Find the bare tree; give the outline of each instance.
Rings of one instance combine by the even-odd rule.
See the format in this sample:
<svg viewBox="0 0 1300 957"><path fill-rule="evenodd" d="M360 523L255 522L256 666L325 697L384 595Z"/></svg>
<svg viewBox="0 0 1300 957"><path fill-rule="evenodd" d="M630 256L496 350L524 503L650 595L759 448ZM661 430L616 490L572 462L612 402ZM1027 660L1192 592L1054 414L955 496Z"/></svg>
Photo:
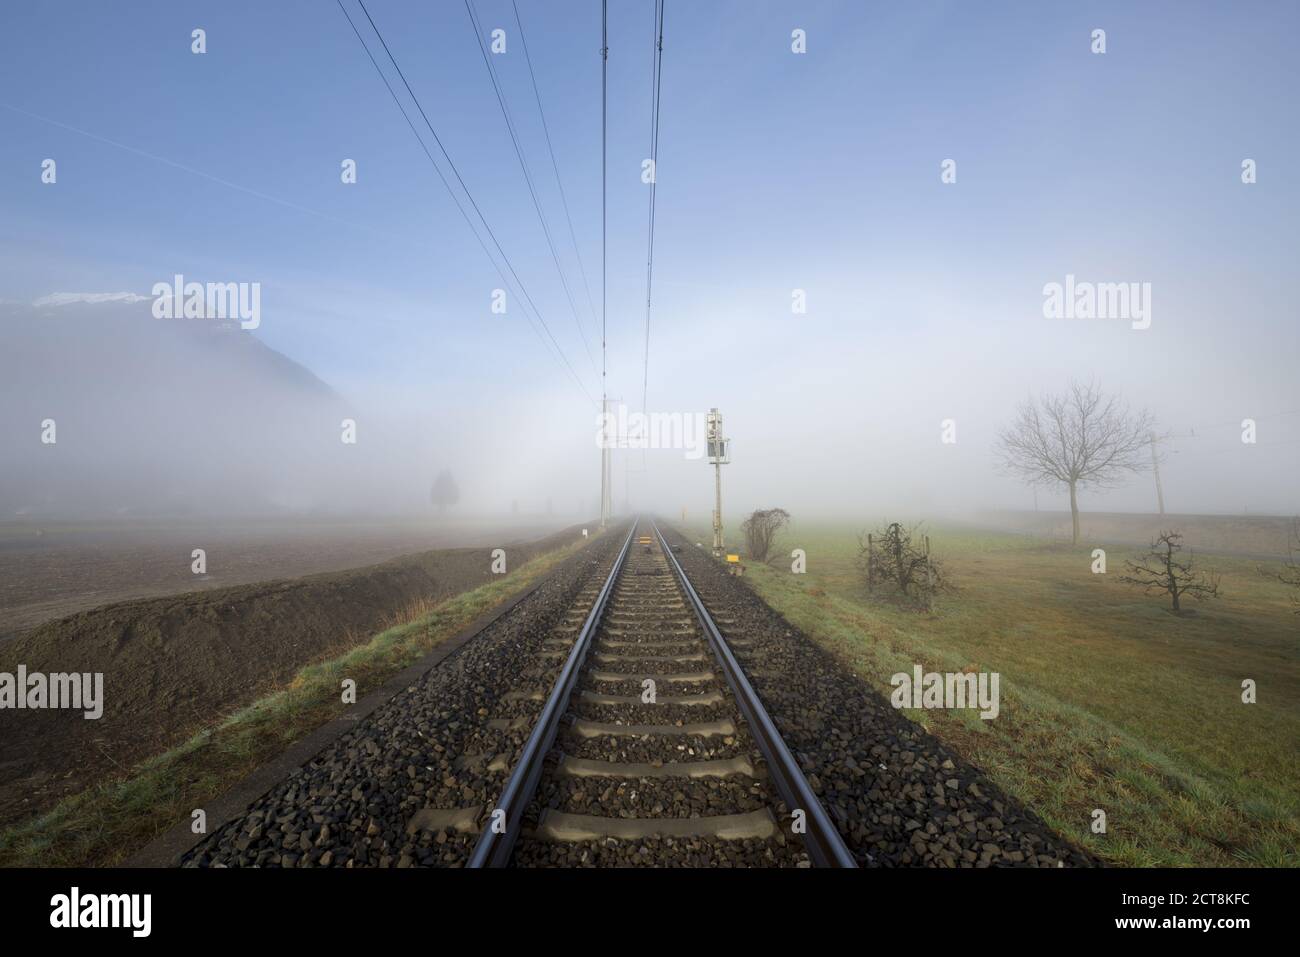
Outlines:
<svg viewBox="0 0 1300 957"><path fill-rule="evenodd" d="M1078 545L1080 530L1077 490L1082 485L1106 487L1116 485L1124 474L1141 472L1152 467L1152 460L1143 456L1150 449L1154 419L1148 411L1132 411L1116 396L1105 396L1093 383L1083 384L1072 380L1064 394L1041 396L1023 403L1013 424L1000 434L996 449L1004 467L1036 485L1065 485L1069 490L1072 519L1072 542Z"/></svg>
<svg viewBox="0 0 1300 957"><path fill-rule="evenodd" d="M1152 543L1148 552L1137 561L1125 561L1130 574L1119 576L1119 581L1142 587L1147 594L1164 592L1171 596L1173 612L1181 611L1180 597L1188 594L1199 600L1219 596L1219 576L1216 572L1202 573L1194 569L1193 555L1190 551L1185 562L1178 560L1178 554L1182 549L1182 534L1163 530Z"/></svg>
<svg viewBox="0 0 1300 957"><path fill-rule="evenodd" d="M1291 536L1291 541L1288 545L1288 558L1279 571L1275 572L1262 567L1258 570L1266 577L1274 579L1294 589L1296 593L1292 597L1293 602L1297 605L1296 613L1300 615L1300 516L1292 519Z"/></svg>
<svg viewBox="0 0 1300 957"><path fill-rule="evenodd" d="M941 566L930 554L928 535L923 535L920 525L905 527L895 521L871 533L862 533L858 537L860 547L857 562L869 593L874 593L878 585L893 584L898 596L929 607L937 592L951 588ZM914 545L917 536L921 540Z"/></svg>
<svg viewBox="0 0 1300 957"><path fill-rule="evenodd" d="M777 533L788 524L791 515L783 509L774 508L765 510L756 510L742 523L741 528L746 540L747 554L755 561L766 562L774 544Z"/></svg>

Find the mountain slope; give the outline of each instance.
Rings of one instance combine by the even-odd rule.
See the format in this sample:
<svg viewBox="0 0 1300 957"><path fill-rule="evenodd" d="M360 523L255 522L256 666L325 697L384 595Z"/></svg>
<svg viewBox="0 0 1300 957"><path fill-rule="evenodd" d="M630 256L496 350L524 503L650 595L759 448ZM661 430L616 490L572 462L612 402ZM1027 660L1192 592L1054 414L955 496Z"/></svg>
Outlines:
<svg viewBox="0 0 1300 957"><path fill-rule="evenodd" d="M257 510L279 506L311 507L323 497L321 476L335 478L343 402L332 389L304 367L272 349L233 322L153 318L150 301L110 301L0 307L0 438L7 459L0 489L0 515L49 513L65 517L123 513L198 513ZM55 421L55 443L41 442L46 419Z"/></svg>

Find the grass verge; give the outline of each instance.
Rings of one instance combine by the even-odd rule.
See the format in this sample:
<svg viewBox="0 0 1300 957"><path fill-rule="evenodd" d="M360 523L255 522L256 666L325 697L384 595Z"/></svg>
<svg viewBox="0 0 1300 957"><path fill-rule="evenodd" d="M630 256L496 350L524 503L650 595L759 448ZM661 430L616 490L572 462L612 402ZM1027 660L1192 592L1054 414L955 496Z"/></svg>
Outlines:
<svg viewBox="0 0 1300 957"><path fill-rule="evenodd" d="M929 615L867 598L854 566L855 530L847 526L793 526L783 539L785 555L794 546L807 550L808 573L791 575L789 561L747 565L746 578L764 600L882 693L891 693L890 676L919 664L927 671L998 671L1001 675L1001 713L985 722L970 711L907 710L906 714L981 767L1001 787L1035 809L1050 825L1113 864L1132 866L1300 866L1300 667L1297 654L1300 627L1285 588L1262 577L1254 560L1207 554L1201 560L1223 573L1223 599L1195 606L1195 616L1174 617L1163 603L1116 581L1123 559L1140 549L1098 542L1075 548L1008 535L939 528L931 531L933 544L960 590L939 600ZM1091 574L1092 547L1108 548L1110 574ZM1241 702L1241 681L1255 679L1260 701L1250 705ZM1107 834L1091 832L1094 809L1106 811Z"/></svg>

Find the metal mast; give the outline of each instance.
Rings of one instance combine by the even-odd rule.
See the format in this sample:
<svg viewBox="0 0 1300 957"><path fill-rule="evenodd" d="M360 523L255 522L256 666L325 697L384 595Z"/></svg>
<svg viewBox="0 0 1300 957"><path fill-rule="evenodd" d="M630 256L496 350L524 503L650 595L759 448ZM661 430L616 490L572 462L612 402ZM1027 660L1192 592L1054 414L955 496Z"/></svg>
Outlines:
<svg viewBox="0 0 1300 957"><path fill-rule="evenodd" d="M1162 484L1159 469L1159 457L1157 451L1157 437L1153 430L1149 436L1150 442L1152 461L1155 483L1157 493L1159 514L1163 516L1165 513L1165 509Z"/></svg>
<svg viewBox="0 0 1300 957"><path fill-rule="evenodd" d="M601 480L600 526L604 528L611 517L612 512L611 503L612 494L610 485L611 471L611 455L610 444L612 440L608 411L608 398L603 396L602 401Z"/></svg>
<svg viewBox="0 0 1300 957"><path fill-rule="evenodd" d="M603 435L601 465L601 528L605 528L612 514L611 457L608 429L609 422L606 371L606 326L607 280L606 247L607 217L606 212L607 192L607 77L608 46L607 41L607 0L602 0L602 249L602 371L602 425Z"/></svg>
<svg viewBox="0 0 1300 957"><path fill-rule="evenodd" d="M1149 433L1149 439L1151 450L1153 471L1157 494L1159 514L1164 516L1165 510L1162 481L1159 468L1160 462L1160 456L1158 450L1158 444L1176 438L1196 438L1194 427L1187 433L1180 434L1168 433L1164 435L1158 435L1153 431Z"/></svg>
<svg viewBox="0 0 1300 957"><path fill-rule="evenodd" d="M708 460L715 468L715 508L713 514L713 552L716 557L722 557L724 550L722 528L721 489L721 465L729 463L728 451L728 440L723 437L722 426L722 418L718 409L713 407L708 413L706 434L708 446Z"/></svg>

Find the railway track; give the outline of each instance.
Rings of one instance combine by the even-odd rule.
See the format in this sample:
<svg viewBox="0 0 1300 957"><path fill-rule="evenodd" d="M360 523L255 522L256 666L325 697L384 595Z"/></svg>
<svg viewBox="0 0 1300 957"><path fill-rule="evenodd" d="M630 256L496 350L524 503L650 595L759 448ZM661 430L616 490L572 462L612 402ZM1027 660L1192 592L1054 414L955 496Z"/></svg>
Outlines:
<svg viewBox="0 0 1300 957"><path fill-rule="evenodd" d="M517 610L331 744L183 857L184 866L440 866L655 865L852 866L853 861L661 534L643 520L604 542L521 604Z"/></svg>
<svg viewBox="0 0 1300 957"><path fill-rule="evenodd" d="M484 829L470 862L471 866L603 864L779 865L857 866L660 531L649 521L640 521L629 536L580 633L565 654L566 662L494 813L498 826Z"/></svg>
<svg viewBox="0 0 1300 957"><path fill-rule="evenodd" d="M344 733L181 857L182 867L887 866L1087 866L1092 861L809 641L707 557L643 519L601 537L560 567L500 619Z"/></svg>

